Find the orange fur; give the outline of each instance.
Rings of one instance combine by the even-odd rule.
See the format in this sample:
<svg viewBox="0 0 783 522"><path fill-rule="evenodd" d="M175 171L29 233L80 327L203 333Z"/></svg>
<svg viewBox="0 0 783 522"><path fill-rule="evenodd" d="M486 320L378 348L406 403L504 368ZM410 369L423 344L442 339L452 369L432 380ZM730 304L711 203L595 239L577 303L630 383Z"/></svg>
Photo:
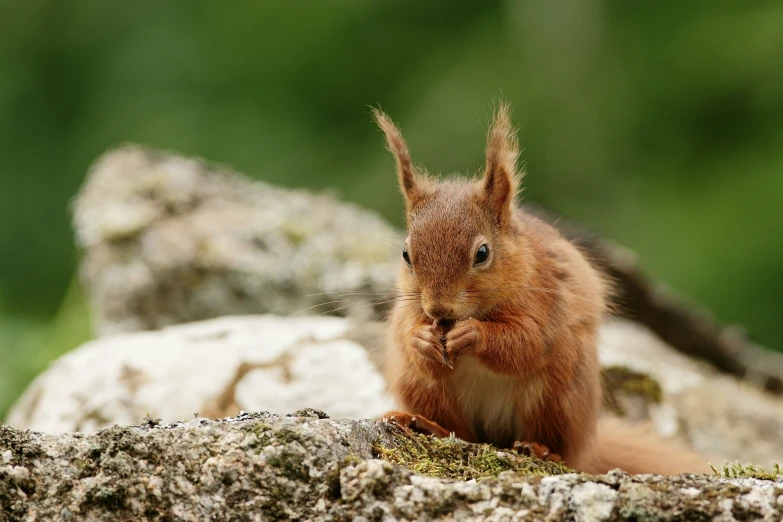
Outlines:
<svg viewBox="0 0 783 522"><path fill-rule="evenodd" d="M598 430L597 445L590 454L582 469L590 473L604 473L609 470L619 468L631 474L641 474L648 473L670 475L689 472L694 473L711 473L711 468L705 459L675 441L663 441L654 435L648 427L629 425L616 419L609 418L599 421Z"/></svg>
<svg viewBox="0 0 783 522"><path fill-rule="evenodd" d="M620 452L623 462L609 461L596 437L601 399L600 373L596 346L598 329L608 305L608 284L573 244L562 237L554 228L516 208L515 197L522 177L516 167L518 150L506 103L500 105L487 139L485 172L480 180L433 182L412 166L409 151L398 129L384 113L374 111L397 163L400 186L405 199L409 234L404 244L411 264L401 263L399 298L392 311L387 358L389 384L401 407L413 417L418 416L467 441L488 442L507 448L520 440L544 445L574 468L606 472L604 464L637 469L629 463L633 455ZM480 257L482 245L489 250L485 261Z"/></svg>

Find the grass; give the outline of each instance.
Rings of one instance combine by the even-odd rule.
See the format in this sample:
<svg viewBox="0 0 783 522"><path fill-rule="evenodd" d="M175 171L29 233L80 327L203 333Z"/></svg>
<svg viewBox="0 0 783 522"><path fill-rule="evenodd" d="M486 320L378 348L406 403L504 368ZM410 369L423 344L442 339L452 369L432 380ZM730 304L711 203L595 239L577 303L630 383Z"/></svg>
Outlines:
<svg viewBox="0 0 783 522"><path fill-rule="evenodd" d="M374 449L378 457L406 468L416 473L433 477L461 480L481 480L497 477L501 472L508 471L528 475L554 475L574 472L560 463L542 461L518 454L513 451L502 451L488 444L470 444L456 438L437 438L415 433L408 435L399 430L394 430L393 443L387 446L376 442Z"/></svg>
<svg viewBox="0 0 783 522"><path fill-rule="evenodd" d="M767 480L776 480L776 477L783 475L783 470L779 463L774 463L772 469L768 472L761 466L748 463L743 465L738 462L724 462L719 469L711 466L714 473L723 478L753 478Z"/></svg>

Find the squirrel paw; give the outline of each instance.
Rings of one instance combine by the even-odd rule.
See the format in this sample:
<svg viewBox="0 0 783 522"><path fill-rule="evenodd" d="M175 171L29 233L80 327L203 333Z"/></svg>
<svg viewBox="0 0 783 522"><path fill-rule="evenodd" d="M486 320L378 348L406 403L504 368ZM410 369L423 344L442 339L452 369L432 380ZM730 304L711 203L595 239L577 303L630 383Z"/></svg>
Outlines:
<svg viewBox="0 0 783 522"><path fill-rule="evenodd" d="M563 459L558 455L551 452L547 446L532 442L520 442L518 441L513 444L513 450L522 455L538 459L539 460L561 463Z"/></svg>
<svg viewBox="0 0 783 522"><path fill-rule="evenodd" d="M454 361L461 355L474 348L480 343L480 325L478 320L470 318L465 320L457 321L453 326L445 335L445 348L450 360Z"/></svg>
<svg viewBox="0 0 783 522"><path fill-rule="evenodd" d="M413 432L419 433L430 436L434 436L440 438L444 438L450 436L450 432L436 423L421 416L403 412L393 411L385 414L382 418L383 422L395 424L403 429L406 433Z"/></svg>
<svg viewBox="0 0 783 522"><path fill-rule="evenodd" d="M428 325L417 330L414 335L412 341L413 348L424 358L448 367L453 369L453 366L446 355L445 349L441 341L438 330L433 325Z"/></svg>

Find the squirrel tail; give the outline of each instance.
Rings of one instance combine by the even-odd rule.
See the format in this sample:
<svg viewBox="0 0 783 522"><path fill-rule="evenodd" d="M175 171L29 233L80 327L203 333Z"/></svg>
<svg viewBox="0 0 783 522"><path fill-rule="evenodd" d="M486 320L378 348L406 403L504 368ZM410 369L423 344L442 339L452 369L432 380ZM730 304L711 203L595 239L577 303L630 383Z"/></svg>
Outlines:
<svg viewBox="0 0 783 522"><path fill-rule="evenodd" d="M617 468L631 474L645 474L676 475L682 473L709 473L711 469L706 459L686 448L681 444L659 438L647 426L630 425L614 418L604 418L599 422L596 442L593 453L584 462L580 469L589 473L601 474Z"/></svg>

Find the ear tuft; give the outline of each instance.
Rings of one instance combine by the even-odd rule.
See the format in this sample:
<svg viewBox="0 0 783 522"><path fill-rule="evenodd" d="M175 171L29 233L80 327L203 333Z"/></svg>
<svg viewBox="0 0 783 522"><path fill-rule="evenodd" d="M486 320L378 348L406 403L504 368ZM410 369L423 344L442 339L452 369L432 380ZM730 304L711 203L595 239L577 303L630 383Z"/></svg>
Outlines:
<svg viewBox="0 0 783 522"><path fill-rule="evenodd" d="M521 174L517 169L517 162L519 153L516 135L510 120L510 105L506 102L501 101L496 112L488 134L486 150L486 168L483 180L483 198L499 222L504 223L511 218L516 196L520 186Z"/></svg>
<svg viewBox="0 0 783 522"><path fill-rule="evenodd" d="M397 170L400 187L408 207L412 206L416 199L420 197L422 189L421 182L415 168L412 164L408 147L399 130L388 116L377 108L373 108L372 111L376 122L381 129L385 133L388 148L394 156L397 164Z"/></svg>

